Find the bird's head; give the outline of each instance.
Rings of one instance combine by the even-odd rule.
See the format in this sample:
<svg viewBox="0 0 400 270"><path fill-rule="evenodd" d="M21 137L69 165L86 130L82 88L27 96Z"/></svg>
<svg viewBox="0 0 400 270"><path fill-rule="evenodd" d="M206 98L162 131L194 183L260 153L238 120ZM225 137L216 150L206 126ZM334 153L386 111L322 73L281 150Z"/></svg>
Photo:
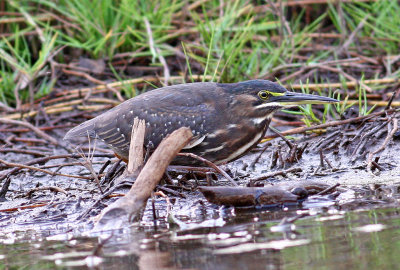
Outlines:
<svg viewBox="0 0 400 270"><path fill-rule="evenodd" d="M319 96L315 95L292 92L287 90L279 84L266 80L251 80L238 83L233 87L231 87L231 92L236 98L236 103L240 104L249 109L249 107L254 114L263 115L272 115L274 112L284 108L305 104L322 104L339 102L337 100L332 98Z"/></svg>

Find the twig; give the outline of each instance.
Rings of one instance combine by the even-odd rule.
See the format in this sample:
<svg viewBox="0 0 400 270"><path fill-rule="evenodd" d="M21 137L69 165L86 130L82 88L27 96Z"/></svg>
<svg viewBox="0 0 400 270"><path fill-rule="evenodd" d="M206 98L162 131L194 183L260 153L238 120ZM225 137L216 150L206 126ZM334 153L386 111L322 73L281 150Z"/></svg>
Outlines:
<svg viewBox="0 0 400 270"><path fill-rule="evenodd" d="M167 193L169 193L177 197L186 198L186 195L180 192L178 192L167 187L163 186L157 186L157 189L163 191Z"/></svg>
<svg viewBox="0 0 400 270"><path fill-rule="evenodd" d="M48 135L36 127L35 127L31 124L27 122L15 120L0 118L0 123L14 125L18 125L23 126L31 130L44 139L45 139L53 144L58 145L58 141L54 138L49 135Z"/></svg>
<svg viewBox="0 0 400 270"><path fill-rule="evenodd" d="M372 160L374 155L384 150L387 145L389 142L393 137L393 136L398 129L398 119L395 117L394 116L392 120L393 126L393 127L391 131L389 132L381 146L379 148L368 154L367 165L367 170L370 174L374 175L372 172ZM388 128L389 130L389 125Z"/></svg>
<svg viewBox="0 0 400 270"><path fill-rule="evenodd" d="M82 162L69 162L60 164L56 164L41 166L38 168L44 169L57 168L55 172L58 172L61 168L71 166L82 166ZM99 161L95 162L91 162L94 164L104 164L104 162L102 161ZM103 172L99 172L98 175L103 174Z"/></svg>
<svg viewBox="0 0 400 270"><path fill-rule="evenodd" d="M292 168L285 170L277 171L273 172L263 175L257 177L250 180L253 183L260 181L265 180L267 179L278 175L285 176L289 173L301 172L302 170L301 168L297 167L298 168L294 167L296 168Z"/></svg>
<svg viewBox="0 0 400 270"><path fill-rule="evenodd" d="M358 85L358 81L345 81L347 82L339 83L329 83L311 84L307 84L307 89L314 90L316 90L326 88L340 88L344 86L350 87L354 87ZM399 82L399 78L381 78L383 79L378 79L364 80L363 83L367 85L368 84L386 84ZM283 85L286 87L290 87L293 89L300 90L304 88L306 86L303 84L294 84L292 85Z"/></svg>
<svg viewBox="0 0 400 270"><path fill-rule="evenodd" d="M0 132L4 133L7 132L22 133L31 131L29 130L31 129L24 128L0 128ZM69 128L74 126L75 125L68 124L66 125L51 126L47 126L37 127L37 128L42 131L47 131L56 129L61 128ZM47 140L44 140L45 143L47 143ZM15 138L16 141L19 138ZM30 138L28 139L35 140L31 138ZM34 142L33 140L32 142Z"/></svg>
<svg viewBox="0 0 400 270"><path fill-rule="evenodd" d="M89 144L88 142L89 147L88 152L88 156L86 157L83 151L78 148L78 150L77 148L78 153L84 161L81 164L87 169L88 169L91 174L95 180L96 183L99 189L102 194L104 193L102 188L100 182L99 178L92 165L93 156L95 151L96 145L96 139L94 140L94 144L92 149L91 146L91 142L89 134L88 133L88 138Z"/></svg>
<svg viewBox="0 0 400 270"><path fill-rule="evenodd" d="M322 149L321 148L319 152L320 158L320 163L319 167L321 168L325 168L324 162L324 158Z"/></svg>
<svg viewBox="0 0 400 270"><path fill-rule="evenodd" d="M75 71L70 70L63 68L65 69L62 69L63 72L69 75L80 76L78 77L83 77L91 82L95 84L102 85L104 85L107 89L112 91L117 97L120 102L121 102L125 101L120 92L114 88L112 87L111 87L102 81L95 78L85 72Z"/></svg>
<svg viewBox="0 0 400 270"><path fill-rule="evenodd" d="M41 163L44 163L50 160L68 158L76 158L74 159L80 158L80 156L76 154L63 154L65 155L60 155L50 156L39 158L34 159L24 164L19 164L17 165L19 166L10 166L10 167L14 167L10 170L5 172L3 171L0 175L0 181L1 181L7 177L7 176L12 175L19 171L20 169L25 168L24 166L28 166L30 169L30 165ZM96 154L93 156L100 157L110 157L110 155L108 154ZM93 179L91 178L81 177L79 178L88 179ZM53 175L55 173L51 172L52 176ZM22 165L23 166L20 166L18 165ZM11 163L9 164L14 164L12 163ZM34 167L32 168L37 168L35 167Z"/></svg>
<svg viewBox="0 0 400 270"><path fill-rule="evenodd" d="M8 191L8 189L11 183L11 179L10 174L9 174L5 176L6 178L6 180L3 185L0 191L0 202L6 201L6 198L5 197Z"/></svg>
<svg viewBox="0 0 400 270"><path fill-rule="evenodd" d="M208 172L214 172L212 173L218 172L214 169L209 167L197 167L189 166L175 165L171 165L167 167L168 171L182 172L186 173L195 172L199 172L203 173Z"/></svg>
<svg viewBox="0 0 400 270"><path fill-rule="evenodd" d="M324 195L335 189L335 188L340 186L340 183L338 183L325 189L317 193L316 195Z"/></svg>
<svg viewBox="0 0 400 270"><path fill-rule="evenodd" d="M238 185L226 172L221 169L216 165L210 161L204 158L192 153L179 153L178 156L185 156L193 158L199 160L203 162L209 166L214 169L221 174L235 186L239 186Z"/></svg>
<svg viewBox="0 0 400 270"><path fill-rule="evenodd" d="M30 190L24 195L27 197L31 197L32 193L36 192L37 191L49 190L57 193L57 192L65 194L67 194L67 191L59 187L55 186L46 186L44 187L37 187Z"/></svg>
<svg viewBox="0 0 400 270"><path fill-rule="evenodd" d="M0 109L4 110L6 112L13 112L16 110L14 109L11 107L10 107L7 105L1 102L0 103ZM1 79L0 81L1 83Z"/></svg>
<svg viewBox="0 0 400 270"><path fill-rule="evenodd" d="M120 163L121 165L122 160L120 159L115 163L113 165L107 172L103 179L102 183L104 183L109 182L114 175L116 175L117 171L118 168L122 168L124 166L119 167Z"/></svg>
<svg viewBox="0 0 400 270"><path fill-rule="evenodd" d="M392 103L398 92L400 92L400 89L396 89L398 90L394 90L391 97L390 98L385 108L385 110L387 110L391 107Z"/></svg>
<svg viewBox="0 0 400 270"><path fill-rule="evenodd" d="M360 146L364 146L366 142L366 138L367 138L372 135L374 135L380 130L384 128L384 126L388 124L390 122L386 121L384 122L370 130L366 133L362 135L358 143L354 149L352 153L351 158L353 158L360 149L361 151L363 147ZM353 139L354 141L354 138Z"/></svg>
<svg viewBox="0 0 400 270"><path fill-rule="evenodd" d="M289 130L281 132L280 133L284 136L302 133L309 131L327 128L328 127L336 126L367 120L374 117L382 115L386 113L390 113L400 111L400 109L390 109L388 110L382 111L369 114L370 115L361 116L349 119L337 121L333 121L323 124L313 126L309 127L304 127L296 128ZM278 137L278 135L271 135L263 138L263 140L270 139Z"/></svg>
<svg viewBox="0 0 400 270"><path fill-rule="evenodd" d="M9 167L23 169L27 169L31 170L45 173L53 176L57 175L58 176L63 176L73 178L85 179L90 180L94 178L92 177L81 176L65 174L57 173L32 166L16 163L8 162L4 160L0 159L0 162Z"/></svg>
<svg viewBox="0 0 400 270"><path fill-rule="evenodd" d="M172 207L172 205L168 196L162 191L158 191L153 193L153 196L159 196L163 197L166 201L167 205L167 212L166 216L168 216L170 211Z"/></svg>
<svg viewBox="0 0 400 270"><path fill-rule="evenodd" d="M319 65L318 67L322 69L328 70L333 72L338 73L342 75L347 79L348 79L353 82L360 85L361 86L369 93L373 92L372 88L371 88L368 86L362 81L357 80L357 79L338 68L331 67L323 65Z"/></svg>
<svg viewBox="0 0 400 270"><path fill-rule="evenodd" d="M41 203L37 204L31 205L26 205L17 207L4 209L0 209L0 212L13 212L26 209L30 209L40 207L46 206L49 204L47 203Z"/></svg>
<svg viewBox="0 0 400 270"><path fill-rule="evenodd" d="M272 145L269 143L267 143L260 152L250 165L251 166L249 167L254 169L256 164L257 164L259 160L268 147Z"/></svg>
<svg viewBox="0 0 400 270"><path fill-rule="evenodd" d="M287 145L288 145L289 149L292 149L294 146L295 145L286 138L286 137L281 134L281 132L280 132L274 128L270 127L270 131L271 130L283 140L284 140Z"/></svg>
<svg viewBox="0 0 400 270"><path fill-rule="evenodd" d="M79 110L86 111L99 111L109 109L113 106L109 105L83 105L81 106L70 106L59 108L45 109L46 114L56 114L64 112L73 111L77 109ZM5 116L4 115L3 119L16 119L21 118L21 114L9 114ZM39 112L36 111L32 111L24 115L25 117L34 116ZM55 127L58 128L60 127Z"/></svg>
<svg viewBox="0 0 400 270"><path fill-rule="evenodd" d="M100 169L98 173L98 174L102 174L106 168L110 165L111 161L111 159L108 159L103 165Z"/></svg>
<svg viewBox="0 0 400 270"><path fill-rule="evenodd" d="M11 153L9 152L20 153L29 155L38 156L47 156L50 154L48 153L35 151L22 149L8 148L0 148L0 153Z"/></svg>

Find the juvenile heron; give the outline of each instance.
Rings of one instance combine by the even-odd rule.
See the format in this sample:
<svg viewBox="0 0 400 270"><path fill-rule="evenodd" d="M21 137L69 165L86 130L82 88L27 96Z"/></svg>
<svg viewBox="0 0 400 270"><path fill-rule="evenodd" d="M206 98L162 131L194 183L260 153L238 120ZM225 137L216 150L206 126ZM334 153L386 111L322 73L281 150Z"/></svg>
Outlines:
<svg viewBox="0 0 400 270"><path fill-rule="evenodd" d="M226 163L239 158L259 143L268 128L272 115L277 111L285 107L303 104L311 104L334 103L336 99L307 94L290 92L278 84L267 80L252 80L243 82L229 84L206 82L192 83L169 86L150 91L128 100L106 112L73 128L65 135L64 139L72 139L79 136L88 136L102 140L113 149L117 156L127 161L133 122L135 116L146 121L145 146L157 147L166 136L181 127L190 127L194 136L191 142L184 148L182 152L191 152L218 164ZM172 162L176 164L189 165L197 162L185 157L178 157Z"/></svg>

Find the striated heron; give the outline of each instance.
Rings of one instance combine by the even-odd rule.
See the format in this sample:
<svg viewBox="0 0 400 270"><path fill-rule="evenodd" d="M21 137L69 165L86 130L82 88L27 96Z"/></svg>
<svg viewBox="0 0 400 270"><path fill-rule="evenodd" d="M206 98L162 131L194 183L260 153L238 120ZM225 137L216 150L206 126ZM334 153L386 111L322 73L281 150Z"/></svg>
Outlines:
<svg viewBox="0 0 400 270"><path fill-rule="evenodd" d="M158 146L162 139L175 130L181 127L190 127L194 137L182 152L191 152L207 159L217 164L225 163L239 158L259 143L266 131L273 113L283 108L303 104L317 104L338 102L335 99L307 94L290 92L278 84L267 80L251 80L243 82L226 84L208 82L192 83L169 86L150 91L128 100L108 111L72 129L66 134L64 139L72 139L79 136L88 136L98 138L111 147L116 154L124 160L128 160L128 155L133 121L135 117L145 120L146 124L145 141L145 146L154 148ZM174 164L191 165L199 163L186 157L178 157L173 162Z"/></svg>

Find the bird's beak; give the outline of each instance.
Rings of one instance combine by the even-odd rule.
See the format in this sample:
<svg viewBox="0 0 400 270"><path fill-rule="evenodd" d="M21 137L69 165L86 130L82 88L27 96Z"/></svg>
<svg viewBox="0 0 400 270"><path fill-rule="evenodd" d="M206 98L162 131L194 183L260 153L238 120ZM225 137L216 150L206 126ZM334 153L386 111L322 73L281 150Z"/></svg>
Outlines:
<svg viewBox="0 0 400 270"><path fill-rule="evenodd" d="M276 102L284 106L293 106L305 104L323 104L340 102L337 100L332 98L314 95L286 91L284 95L274 97L274 102Z"/></svg>

